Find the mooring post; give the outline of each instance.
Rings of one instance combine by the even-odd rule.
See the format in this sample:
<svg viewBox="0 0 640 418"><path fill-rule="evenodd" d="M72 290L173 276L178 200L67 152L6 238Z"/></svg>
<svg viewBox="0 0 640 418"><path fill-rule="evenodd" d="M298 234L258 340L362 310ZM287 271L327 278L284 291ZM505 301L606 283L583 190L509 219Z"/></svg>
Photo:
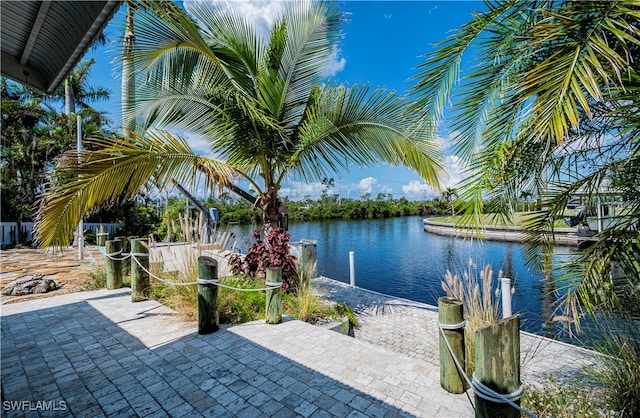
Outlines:
<svg viewBox="0 0 640 418"><path fill-rule="evenodd" d="M350 250L349 255L350 276L350 285L353 289L355 286L355 252Z"/></svg>
<svg viewBox="0 0 640 418"><path fill-rule="evenodd" d="M277 324L282 322L282 269L279 267L268 267L266 270L266 287L275 287L272 289L266 290L266 324Z"/></svg>
<svg viewBox="0 0 640 418"><path fill-rule="evenodd" d="M97 245L101 247L106 245L106 241L108 237L109 234L105 232L100 232L96 233L96 241Z"/></svg>
<svg viewBox="0 0 640 418"><path fill-rule="evenodd" d="M121 250L122 246L122 242L119 240L107 240L105 250L106 263L107 287L109 290L121 288L122 286L122 259L121 261L122 254Z"/></svg>
<svg viewBox="0 0 640 418"><path fill-rule="evenodd" d="M128 253L130 250L130 246L128 237L124 236L118 236L114 238L121 241L121 246L123 253Z"/></svg>
<svg viewBox="0 0 640 418"><path fill-rule="evenodd" d="M511 288L511 278L501 278L501 289L502 311L503 314L501 318L505 319L512 316L512 311Z"/></svg>
<svg viewBox="0 0 640 418"><path fill-rule="evenodd" d="M215 332L219 329L218 290L217 282L218 280L218 264L216 260L210 257L200 256L198 260L198 334L209 334Z"/></svg>
<svg viewBox="0 0 640 418"><path fill-rule="evenodd" d="M520 342L519 315L515 315L478 329L475 336L475 379L481 384L502 395L507 395L515 404L520 405L521 384L520 379ZM520 411L507 403L500 403L484 399L482 395L482 387L474 388L476 393L476 400L475 417L480 418L498 417L517 418L521 416Z"/></svg>
<svg viewBox="0 0 640 418"><path fill-rule="evenodd" d="M438 321L443 331L439 332L440 383L442 388L451 393L458 394L464 393L466 386L464 377L458 369L452 356L452 352L463 370L465 367L465 356L464 331L465 325L463 315L463 302L459 300L447 297L440 297L438 300ZM446 337L449 344L444 340L443 333Z"/></svg>
<svg viewBox="0 0 640 418"><path fill-rule="evenodd" d="M141 239L140 238L131 240L131 288L132 302L136 302L148 299L150 287L148 269L149 271L149 256L148 239Z"/></svg>
<svg viewBox="0 0 640 418"><path fill-rule="evenodd" d="M129 254L130 252L130 241L128 237L126 236L118 236L114 239L122 241L121 242L121 249L123 254ZM130 275L130 263L123 263L122 268L123 272L123 276Z"/></svg>

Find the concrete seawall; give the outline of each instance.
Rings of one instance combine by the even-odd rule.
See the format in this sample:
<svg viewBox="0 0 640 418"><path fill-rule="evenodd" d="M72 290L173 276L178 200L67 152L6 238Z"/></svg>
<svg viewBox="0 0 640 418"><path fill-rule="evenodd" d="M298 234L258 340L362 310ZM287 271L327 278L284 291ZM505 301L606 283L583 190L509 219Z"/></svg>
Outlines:
<svg viewBox="0 0 640 418"><path fill-rule="evenodd" d="M458 238L468 238L523 243L527 236L521 227L511 226L498 227L494 226L485 227L480 231L480 235L471 229L456 227L455 225L441 222L432 221L428 218L423 219L424 230L431 233ZM554 231L554 240L556 245L569 246L579 246L588 241L589 237L577 236L574 228L559 228Z"/></svg>

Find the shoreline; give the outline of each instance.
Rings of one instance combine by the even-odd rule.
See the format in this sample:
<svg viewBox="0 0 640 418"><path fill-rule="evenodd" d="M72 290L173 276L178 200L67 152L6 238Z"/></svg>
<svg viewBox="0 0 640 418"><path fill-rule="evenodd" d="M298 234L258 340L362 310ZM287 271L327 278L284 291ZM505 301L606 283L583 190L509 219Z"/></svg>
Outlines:
<svg viewBox="0 0 640 418"><path fill-rule="evenodd" d="M526 238L523 228L518 226L506 226L502 227L494 226L483 227L480 239L485 240L524 243ZM432 233L443 236L450 236L456 238L469 239L478 239L473 230L457 227L455 225L436 221L432 221L428 218L423 218L423 227L426 232ZM554 244L561 246L580 246L590 241L590 237L577 235L574 228L558 228L554 230Z"/></svg>

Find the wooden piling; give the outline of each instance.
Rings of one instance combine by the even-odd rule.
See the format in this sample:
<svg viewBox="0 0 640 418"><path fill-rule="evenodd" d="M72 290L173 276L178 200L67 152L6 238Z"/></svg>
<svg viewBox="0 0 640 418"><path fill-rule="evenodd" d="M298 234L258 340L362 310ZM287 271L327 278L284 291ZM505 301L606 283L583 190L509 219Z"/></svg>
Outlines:
<svg viewBox="0 0 640 418"><path fill-rule="evenodd" d="M109 234L105 232L100 232L96 233L96 242L98 246L104 246L106 245L106 241L108 237Z"/></svg>
<svg viewBox="0 0 640 418"><path fill-rule="evenodd" d="M131 286L132 302L142 301L148 299L150 289L149 276L148 272L149 268L149 256L148 239L133 239L131 242Z"/></svg>
<svg viewBox="0 0 640 418"><path fill-rule="evenodd" d="M277 286L281 286L266 291L266 324L277 324L282 322L282 269L279 267L268 267L266 270L266 287Z"/></svg>
<svg viewBox="0 0 640 418"><path fill-rule="evenodd" d="M122 260L118 259L122 257L121 250L122 242L119 240L107 240L105 243L106 247L105 247L106 261L107 289L111 290L121 288L123 284L122 281ZM116 257L116 260L112 259Z"/></svg>
<svg viewBox="0 0 640 418"><path fill-rule="evenodd" d="M206 283L200 281L218 280L218 264L216 260L210 257L200 256L198 259L198 328L198 334L209 334L215 332L219 329L218 290L218 286L214 284Z"/></svg>
<svg viewBox="0 0 640 418"><path fill-rule="evenodd" d="M121 246L122 252L124 254L129 254L130 252L130 241L128 237L126 236L118 236L114 239L122 241L121 242ZM122 266L123 276L131 275L130 274L130 263L123 263Z"/></svg>
<svg viewBox="0 0 640 418"><path fill-rule="evenodd" d="M121 241L121 246L123 253L129 253L130 249L130 244L129 240L127 236L118 236L114 238Z"/></svg>
<svg viewBox="0 0 640 418"><path fill-rule="evenodd" d="M475 377L482 384L501 394L513 394L520 388L520 331L519 326L520 316L516 315L478 329L475 336ZM520 418L520 411L508 404L489 401L476 394L476 418L482 418L497 417ZM513 403L520 404L519 398Z"/></svg>
<svg viewBox="0 0 640 418"><path fill-rule="evenodd" d="M464 333L463 302L459 300L447 297L440 297L438 300L438 320L444 330L444 333L455 356L464 371L465 365L465 356ZM451 393L458 394L464 393L466 386L466 381L459 371L441 332L439 333L440 384L442 388Z"/></svg>

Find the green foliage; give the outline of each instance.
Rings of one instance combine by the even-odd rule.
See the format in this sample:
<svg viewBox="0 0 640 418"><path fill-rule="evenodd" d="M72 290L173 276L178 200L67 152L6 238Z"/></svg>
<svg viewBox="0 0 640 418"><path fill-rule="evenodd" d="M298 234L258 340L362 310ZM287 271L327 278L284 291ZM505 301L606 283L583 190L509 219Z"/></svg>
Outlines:
<svg viewBox="0 0 640 418"><path fill-rule="evenodd" d="M157 239L161 238L160 231L162 220L158 208L145 201L145 203L138 203L134 204L129 213L132 222L125 222L125 226L120 233L127 236L136 236L143 237L152 235Z"/></svg>
<svg viewBox="0 0 640 418"><path fill-rule="evenodd" d="M259 291L239 291L220 287L218 304L220 319L220 323L230 323L228 324L242 323L265 318L266 300L265 292ZM257 278L243 275L231 276L221 279L221 283L227 286L246 289L255 289L264 287L264 280Z"/></svg>
<svg viewBox="0 0 640 418"><path fill-rule="evenodd" d="M1 217L3 221L33 221L37 201L52 173L56 158L66 151L75 148L76 140L76 115L68 116L60 113L47 104L54 97L39 95L22 86L3 78L0 82L2 102L1 158L0 173L0 198L2 202L2 210ZM82 128L85 136L91 136L102 130L102 126L106 122L99 113L89 108L77 113L82 117ZM72 74L80 73L84 84L88 69L94 62L81 62ZM89 95L78 98L84 109L88 107L84 100L95 100L99 96ZM98 88L107 98L109 93Z"/></svg>
<svg viewBox="0 0 640 418"><path fill-rule="evenodd" d="M524 388L523 395L521 399L521 406L533 414L537 417L543 418L547 417L552 418L597 417L608 416L608 411L603 411L601 403L602 394L595 389L585 386L583 381L573 381L560 383L555 381L552 376L546 383L539 385L528 385Z"/></svg>
<svg viewBox="0 0 640 418"><path fill-rule="evenodd" d="M89 273L90 280L82 285L82 290L96 290L106 288L107 280L107 275L105 267L96 268Z"/></svg>
<svg viewBox="0 0 640 418"><path fill-rule="evenodd" d="M602 355L596 357L596 366L587 370L593 384L603 388L608 408L618 412L622 417L636 417L640 415L640 331L638 317L608 314L606 315L599 315L593 329L589 329L585 335L588 342Z"/></svg>
<svg viewBox="0 0 640 418"><path fill-rule="evenodd" d="M283 296L283 310L285 314L305 322L313 322L320 318L331 318L335 316L335 311L328 303L324 301L320 294L313 290L311 286L307 286L299 289L294 293L288 293Z"/></svg>
<svg viewBox="0 0 640 418"><path fill-rule="evenodd" d="M430 129L421 122L425 113L405 97L384 89L373 89L366 85L338 85L325 79L327 60L339 41L343 15L332 2L288 2L266 38L235 8L224 8L216 3L185 2L180 5L164 2L140 2L136 11L134 52L124 57L144 82L136 89L136 102L123 104L137 114L140 130L125 138L104 136L90 140L95 151L65 154L39 213L36 236L41 246L65 245L71 228L85 214L115 200L131 200L150 180L162 191L177 181L189 187L203 178L210 190L233 189L237 181L247 181L257 199L254 204L261 212L265 226L276 226L281 205L278 195L284 180L297 176L304 181L318 181L355 166L369 166L383 163L412 169L430 185L438 188L443 172L441 150ZM184 139L168 132L165 128L198 136L207 141L214 159L195 152ZM388 216L384 213L369 212L370 217Z"/></svg>
<svg viewBox="0 0 640 418"><path fill-rule="evenodd" d="M526 226L528 238L527 260L540 267L553 241L554 223L563 216L567 203L578 195L587 202L603 198L603 192L627 203L628 215L593 237L594 243L565 271L572 276L554 275L566 296L565 314L575 313L580 305L591 312L600 308L619 309L618 302L606 289L613 264L619 266L632 286L638 285L640 228L640 163L640 116L640 75L637 64L640 53L640 18L638 2L634 0L577 2L573 1L534 2L509 0L486 2L486 12L472 14L471 20L452 32L425 56L414 91L420 104L429 111L428 123L436 130L444 119L446 109L450 104L448 125L455 134L453 149L466 165L469 175L458 187L461 213L465 224L479 228L488 200L492 211L508 218L515 210L524 189L538 197L534 213ZM460 77L461 62L467 62L467 55L472 61L472 70Z"/></svg>
<svg viewBox="0 0 640 418"><path fill-rule="evenodd" d="M334 304L334 308L336 312L339 316L343 316L348 318L348 324L355 328L360 328L360 324L355 313L350 305L347 302L341 301Z"/></svg>
<svg viewBox="0 0 640 418"><path fill-rule="evenodd" d="M16 84L3 82L2 99L2 121L1 140L0 189L2 205L1 217L3 221L31 221L34 214L33 210L39 193L43 192L43 186L53 166L54 158L75 145L75 134L68 117L52 112L47 112L38 101L22 101Z"/></svg>

